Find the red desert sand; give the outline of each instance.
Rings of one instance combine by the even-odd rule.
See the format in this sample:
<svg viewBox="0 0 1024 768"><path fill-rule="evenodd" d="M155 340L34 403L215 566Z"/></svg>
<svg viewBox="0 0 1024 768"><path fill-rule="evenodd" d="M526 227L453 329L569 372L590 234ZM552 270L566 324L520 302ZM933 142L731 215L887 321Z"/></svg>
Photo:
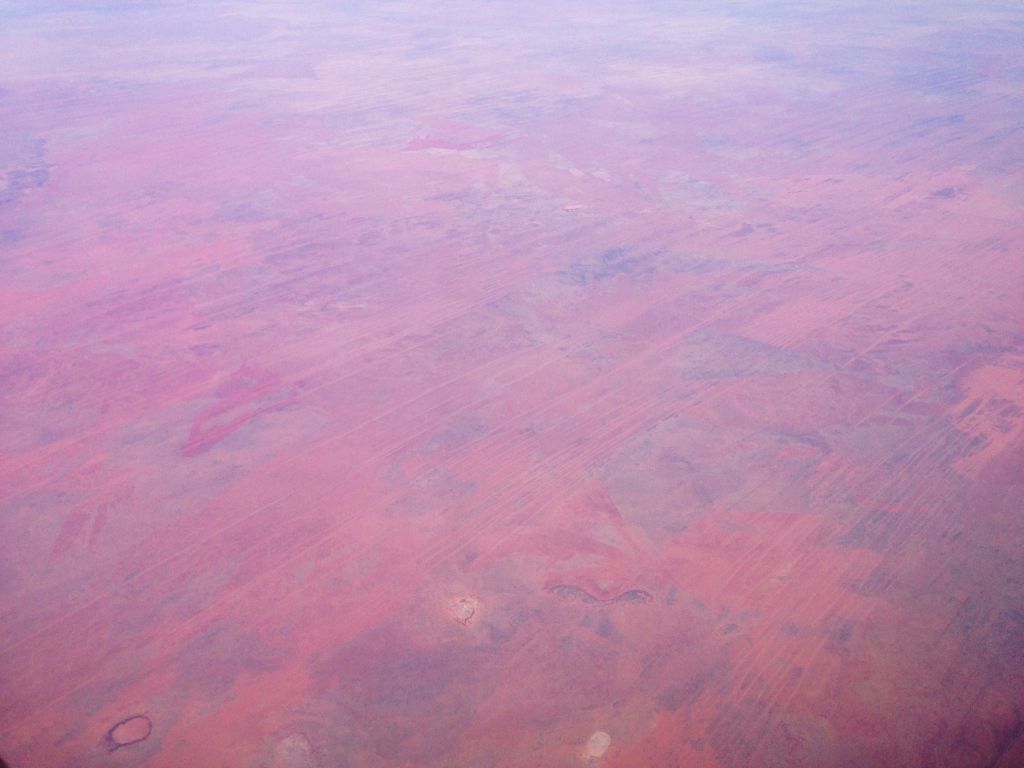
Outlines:
<svg viewBox="0 0 1024 768"><path fill-rule="evenodd" d="M591 0L448 2L3 0L0 13L0 757L14 768L405 768L568 766L614 768L1020 768L1024 754L1024 6L1015 0L638 2Z"/></svg>

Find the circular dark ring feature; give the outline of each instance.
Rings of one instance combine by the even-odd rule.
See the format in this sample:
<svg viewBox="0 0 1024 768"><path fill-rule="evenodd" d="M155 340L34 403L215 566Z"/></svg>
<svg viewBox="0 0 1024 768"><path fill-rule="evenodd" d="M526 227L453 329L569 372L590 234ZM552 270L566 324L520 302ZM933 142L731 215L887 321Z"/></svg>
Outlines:
<svg viewBox="0 0 1024 768"><path fill-rule="evenodd" d="M148 738L152 732L152 722L148 716L136 714L123 719L117 723L107 732L106 739L111 751L138 743Z"/></svg>

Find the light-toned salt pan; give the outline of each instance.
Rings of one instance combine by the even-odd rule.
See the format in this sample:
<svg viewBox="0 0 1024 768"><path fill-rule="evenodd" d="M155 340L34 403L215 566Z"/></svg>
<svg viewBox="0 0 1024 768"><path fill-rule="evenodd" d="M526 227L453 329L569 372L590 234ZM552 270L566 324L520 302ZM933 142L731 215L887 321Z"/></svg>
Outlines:
<svg viewBox="0 0 1024 768"><path fill-rule="evenodd" d="M590 759L597 759L603 756L611 744L611 738L609 734L603 731L597 730L589 738L586 744L585 751L586 757Z"/></svg>

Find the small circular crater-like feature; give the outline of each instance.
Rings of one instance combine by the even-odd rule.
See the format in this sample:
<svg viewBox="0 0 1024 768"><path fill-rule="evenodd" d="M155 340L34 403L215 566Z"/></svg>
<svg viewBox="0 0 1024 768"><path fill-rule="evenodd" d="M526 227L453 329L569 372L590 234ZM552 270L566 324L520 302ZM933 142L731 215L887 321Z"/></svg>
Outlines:
<svg viewBox="0 0 1024 768"><path fill-rule="evenodd" d="M108 732L106 738L111 751L143 741L149 737L152 731L152 721L146 715L132 715L116 723Z"/></svg>
<svg viewBox="0 0 1024 768"><path fill-rule="evenodd" d="M279 740L274 746L271 758L271 762L268 768L319 768L320 764L314 756L312 747L308 739L302 733L293 733Z"/></svg>
<svg viewBox="0 0 1024 768"><path fill-rule="evenodd" d="M589 738L585 746L584 755L587 760L596 760L601 758L607 751L611 743L611 737L608 733L598 730L593 733Z"/></svg>
<svg viewBox="0 0 1024 768"><path fill-rule="evenodd" d="M479 601L471 597L460 597L450 602L448 608L448 612L451 619L461 626L469 626L472 622L477 614L479 609Z"/></svg>

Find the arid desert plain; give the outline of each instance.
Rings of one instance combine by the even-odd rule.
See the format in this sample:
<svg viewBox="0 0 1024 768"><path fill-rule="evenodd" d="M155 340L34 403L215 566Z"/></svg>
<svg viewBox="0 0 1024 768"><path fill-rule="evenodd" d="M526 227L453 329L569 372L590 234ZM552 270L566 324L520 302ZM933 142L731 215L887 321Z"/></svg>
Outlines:
<svg viewBox="0 0 1024 768"><path fill-rule="evenodd" d="M1024 5L1014 0L469 1L0 0L0 753L11 768L1009 768L1024 766Z"/></svg>

